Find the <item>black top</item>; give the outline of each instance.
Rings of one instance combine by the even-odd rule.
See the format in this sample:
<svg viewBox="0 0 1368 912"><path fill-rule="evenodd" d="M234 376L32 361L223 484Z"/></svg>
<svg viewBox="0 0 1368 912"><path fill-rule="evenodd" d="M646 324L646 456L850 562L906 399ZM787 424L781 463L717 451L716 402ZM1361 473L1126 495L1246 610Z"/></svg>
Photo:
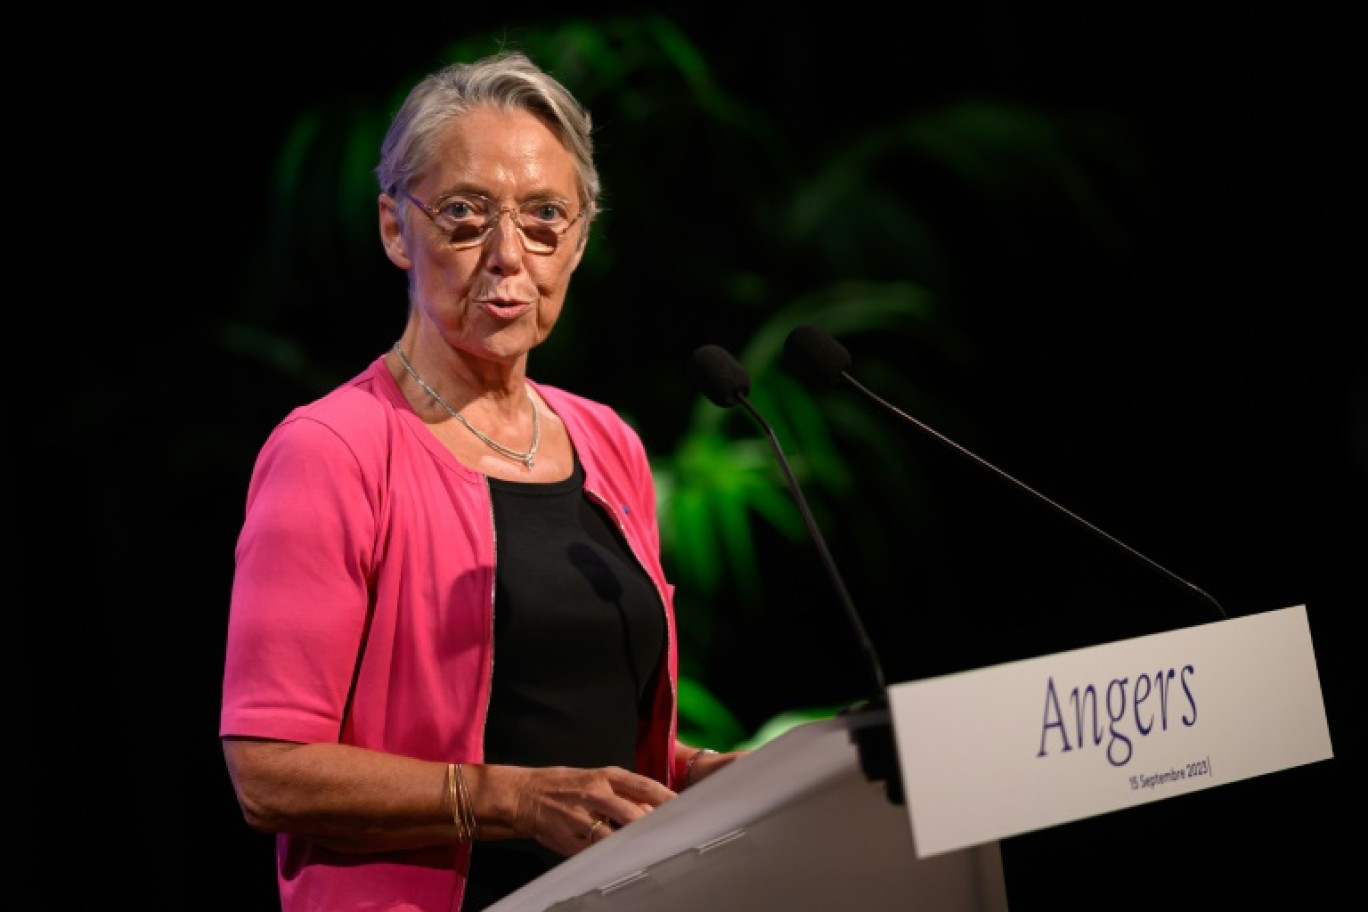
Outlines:
<svg viewBox="0 0 1368 912"><path fill-rule="evenodd" d="M634 769L639 710L662 657L666 634L663 607L653 584L631 553L611 518L584 494L582 468L577 458L570 478L544 485L489 478L496 534L496 571L494 613L494 671L485 735L485 762L535 767L560 765L590 768L611 765ZM471 912L497 901L554 866L562 858L528 839L476 843L462 912Z"/></svg>

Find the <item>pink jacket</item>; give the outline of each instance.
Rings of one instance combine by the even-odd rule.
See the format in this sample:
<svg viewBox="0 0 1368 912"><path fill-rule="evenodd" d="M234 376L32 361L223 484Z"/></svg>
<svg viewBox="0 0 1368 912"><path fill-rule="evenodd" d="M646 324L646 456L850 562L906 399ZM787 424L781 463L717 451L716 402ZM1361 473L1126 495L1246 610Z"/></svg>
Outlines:
<svg viewBox="0 0 1368 912"><path fill-rule="evenodd" d="M380 358L359 376L283 419L262 447L251 478L237 552L228 629L220 734L308 742L338 742L435 761L480 762L491 675L495 557L491 500L485 476L459 464L414 413ZM533 384L564 424L584 467L586 490L615 517L633 551L659 591L668 624L667 675L660 678L651 715L638 740L637 770L673 787L675 775L677 648L671 586L661 567L653 477L639 436L610 408L556 388ZM283 833L277 840L282 912L326 909L457 910L469 849L467 845L357 860Z"/></svg>

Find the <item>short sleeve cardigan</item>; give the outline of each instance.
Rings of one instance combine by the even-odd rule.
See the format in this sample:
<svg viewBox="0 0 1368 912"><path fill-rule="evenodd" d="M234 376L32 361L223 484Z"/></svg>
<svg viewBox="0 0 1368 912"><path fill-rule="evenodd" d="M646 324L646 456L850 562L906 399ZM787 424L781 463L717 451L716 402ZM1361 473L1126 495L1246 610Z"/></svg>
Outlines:
<svg viewBox="0 0 1368 912"><path fill-rule="evenodd" d="M255 462L238 542L228 624L219 734L308 742L338 742L435 761L479 762L491 679L494 548L492 508L487 478L457 462L414 412L379 357L365 371L320 399L292 411L270 434ZM661 566L654 483L638 434L613 409L554 387L532 384L564 424L584 467L584 490L612 517L660 595L666 626L665 674L659 676L637 744L637 770L673 787L680 765L675 756L677 645L671 586ZM383 856L363 865L288 834L276 840L283 912L380 908L418 910L455 909L469 850L465 844Z"/></svg>

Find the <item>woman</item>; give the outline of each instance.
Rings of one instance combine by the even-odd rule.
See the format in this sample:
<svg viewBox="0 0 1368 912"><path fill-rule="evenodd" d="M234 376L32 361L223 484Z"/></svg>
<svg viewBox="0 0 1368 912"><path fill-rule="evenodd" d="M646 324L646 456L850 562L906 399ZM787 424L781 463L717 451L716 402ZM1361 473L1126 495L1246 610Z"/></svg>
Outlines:
<svg viewBox="0 0 1368 912"><path fill-rule="evenodd" d="M600 187L592 156L590 117L564 87L517 52L436 71L413 88L384 139L379 166L379 230L388 259L408 273L409 315L401 337L356 378L285 417L262 447L251 479L232 592L220 732L229 772L248 824L276 835L282 909L477 909L635 820L736 758L676 742L676 647L671 587L661 568L653 482L640 438L610 408L528 378L528 355L553 330L591 230Z"/></svg>

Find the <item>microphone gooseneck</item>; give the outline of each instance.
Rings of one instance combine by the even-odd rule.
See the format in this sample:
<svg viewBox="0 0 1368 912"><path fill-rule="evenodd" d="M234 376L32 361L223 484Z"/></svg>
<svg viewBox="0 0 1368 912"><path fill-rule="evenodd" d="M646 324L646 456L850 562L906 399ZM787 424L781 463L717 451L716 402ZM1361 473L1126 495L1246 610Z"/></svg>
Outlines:
<svg viewBox="0 0 1368 912"><path fill-rule="evenodd" d="M1229 619L1226 611L1213 596L1144 555L912 416L882 398L855 379L848 370L852 362L850 354L838 340L815 326L803 325L791 331L785 341L784 350L786 362L797 372L815 383L834 386L845 383L938 441L1015 486L1162 575L1172 582L1199 596L1213 606L1221 619Z"/></svg>
<svg viewBox="0 0 1368 912"><path fill-rule="evenodd" d="M777 437L771 426L749 400L750 382L748 371L721 346L709 344L696 349L688 362L687 373L696 388L715 404L725 408L740 404L756 421L768 437L808 532L818 552L827 574L865 652L876 689L874 700L884 699L886 684L881 663L850 596Z"/></svg>

